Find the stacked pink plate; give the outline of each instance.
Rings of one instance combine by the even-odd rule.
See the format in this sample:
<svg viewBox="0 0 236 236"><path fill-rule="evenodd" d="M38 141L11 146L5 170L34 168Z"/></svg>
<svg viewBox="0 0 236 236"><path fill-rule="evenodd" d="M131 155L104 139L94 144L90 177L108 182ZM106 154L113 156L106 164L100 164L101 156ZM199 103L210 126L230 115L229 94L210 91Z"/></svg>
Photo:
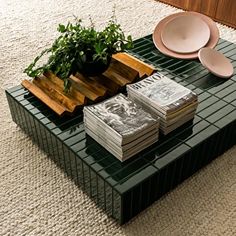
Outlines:
<svg viewBox="0 0 236 236"><path fill-rule="evenodd" d="M199 58L203 65L210 71L214 74L220 77L225 78L232 76L233 72L233 67L229 60L222 54L218 52L213 49L217 44L219 39L219 31L215 22L210 18L202 14L195 12L181 12L179 13L173 14L166 17L159 22L155 28L153 35L153 41L157 49L162 53L166 55L174 58L185 59L194 59ZM213 66L212 64L216 57L217 57L217 66ZM222 69L216 68L224 66ZM203 49L207 47L207 50Z"/></svg>

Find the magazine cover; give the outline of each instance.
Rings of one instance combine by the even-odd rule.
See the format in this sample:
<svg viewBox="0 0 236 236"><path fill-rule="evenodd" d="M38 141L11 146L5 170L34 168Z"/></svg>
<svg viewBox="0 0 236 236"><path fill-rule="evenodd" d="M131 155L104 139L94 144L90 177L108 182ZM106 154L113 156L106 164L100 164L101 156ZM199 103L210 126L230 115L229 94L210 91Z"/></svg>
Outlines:
<svg viewBox="0 0 236 236"><path fill-rule="evenodd" d="M153 104L153 106L159 107L164 110L170 110L174 109L182 104L184 104L189 101L197 98L196 94L189 89L183 86L161 74L157 72L151 76L148 77L143 80L133 84L127 85L128 94L133 92L143 97L139 99L146 99L148 103Z"/></svg>
<svg viewBox="0 0 236 236"><path fill-rule="evenodd" d="M122 94L119 94L98 104L88 106L84 108L84 113L86 113L86 110L92 112L95 116L122 136L130 136L135 134L144 130L150 126L157 124L157 119L154 119L150 114L146 112L139 106Z"/></svg>

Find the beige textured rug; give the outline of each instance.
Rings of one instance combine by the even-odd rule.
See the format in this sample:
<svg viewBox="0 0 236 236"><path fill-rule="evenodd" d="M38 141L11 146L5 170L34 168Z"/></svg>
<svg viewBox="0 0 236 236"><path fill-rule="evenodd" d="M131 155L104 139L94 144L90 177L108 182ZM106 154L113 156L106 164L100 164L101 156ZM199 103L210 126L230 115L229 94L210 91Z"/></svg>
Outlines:
<svg viewBox="0 0 236 236"><path fill-rule="evenodd" d="M112 14L112 8L116 3L116 15L124 30L135 38L150 34L159 20L166 16L179 10L152 0L102 0L96 1L86 0L40 0L0 0L0 119L0 235L100 235L168 235L228 235L236 235L236 146L190 178L174 190L166 195L123 227L118 226L114 221L110 219L100 210L96 208L95 204L58 169L37 146L33 145L31 141L11 120L4 92L5 89L18 84L25 76L22 71L42 49L50 45L57 34L56 29L58 23L64 23L73 18L73 14L83 18L87 24L90 14L99 28L109 20ZM236 31L227 27L219 25L221 37L236 43Z"/></svg>

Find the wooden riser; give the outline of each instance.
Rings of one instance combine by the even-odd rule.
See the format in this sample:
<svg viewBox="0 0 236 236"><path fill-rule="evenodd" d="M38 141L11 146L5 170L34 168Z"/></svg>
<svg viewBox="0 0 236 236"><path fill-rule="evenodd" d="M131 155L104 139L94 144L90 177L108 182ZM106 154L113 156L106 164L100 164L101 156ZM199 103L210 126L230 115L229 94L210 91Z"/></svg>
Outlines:
<svg viewBox="0 0 236 236"><path fill-rule="evenodd" d="M88 77L78 73L70 76L69 80L71 81L72 85L68 93L63 92L64 86L63 81L51 72L47 72L43 75L35 78L31 81L25 80L22 81L22 85L43 102L60 116L67 114L73 114L77 109L82 107L88 103L94 103L103 100L120 92L127 84L132 83L143 77L151 75L154 71L153 67L141 61L126 53L120 53L113 56L110 66L103 74L95 77Z"/></svg>

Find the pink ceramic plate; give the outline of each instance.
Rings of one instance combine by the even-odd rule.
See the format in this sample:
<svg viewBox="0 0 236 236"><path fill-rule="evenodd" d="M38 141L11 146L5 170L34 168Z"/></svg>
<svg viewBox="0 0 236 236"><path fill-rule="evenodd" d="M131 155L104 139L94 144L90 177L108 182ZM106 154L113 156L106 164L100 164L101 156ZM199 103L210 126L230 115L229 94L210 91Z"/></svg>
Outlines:
<svg viewBox="0 0 236 236"><path fill-rule="evenodd" d="M210 36L210 30L208 26L202 19L197 16L193 15L182 15L168 21L163 29L161 33L161 38L164 45L169 49L175 52L180 53L190 53L195 52L206 45L209 40Z"/></svg>
<svg viewBox="0 0 236 236"><path fill-rule="evenodd" d="M210 30L210 38L208 42L205 46L208 47L213 48L216 46L219 39L219 31L214 21L212 20L208 17L202 14L195 12L179 12L181 13L176 13L168 16L163 19L159 22L155 28L153 35L153 41L158 50L162 53L168 56L181 59L193 59L198 58L198 53L196 52L187 54L183 54L177 53L166 48L162 42L161 37L161 33L167 22L176 17L184 15L193 15L197 16L203 20L208 26Z"/></svg>
<svg viewBox="0 0 236 236"><path fill-rule="evenodd" d="M199 59L203 66L207 68L211 73L219 77L224 78L228 78L232 76L234 71L231 63L228 58L227 58L221 53L213 49L209 48L203 48L199 50L198 55Z"/></svg>

